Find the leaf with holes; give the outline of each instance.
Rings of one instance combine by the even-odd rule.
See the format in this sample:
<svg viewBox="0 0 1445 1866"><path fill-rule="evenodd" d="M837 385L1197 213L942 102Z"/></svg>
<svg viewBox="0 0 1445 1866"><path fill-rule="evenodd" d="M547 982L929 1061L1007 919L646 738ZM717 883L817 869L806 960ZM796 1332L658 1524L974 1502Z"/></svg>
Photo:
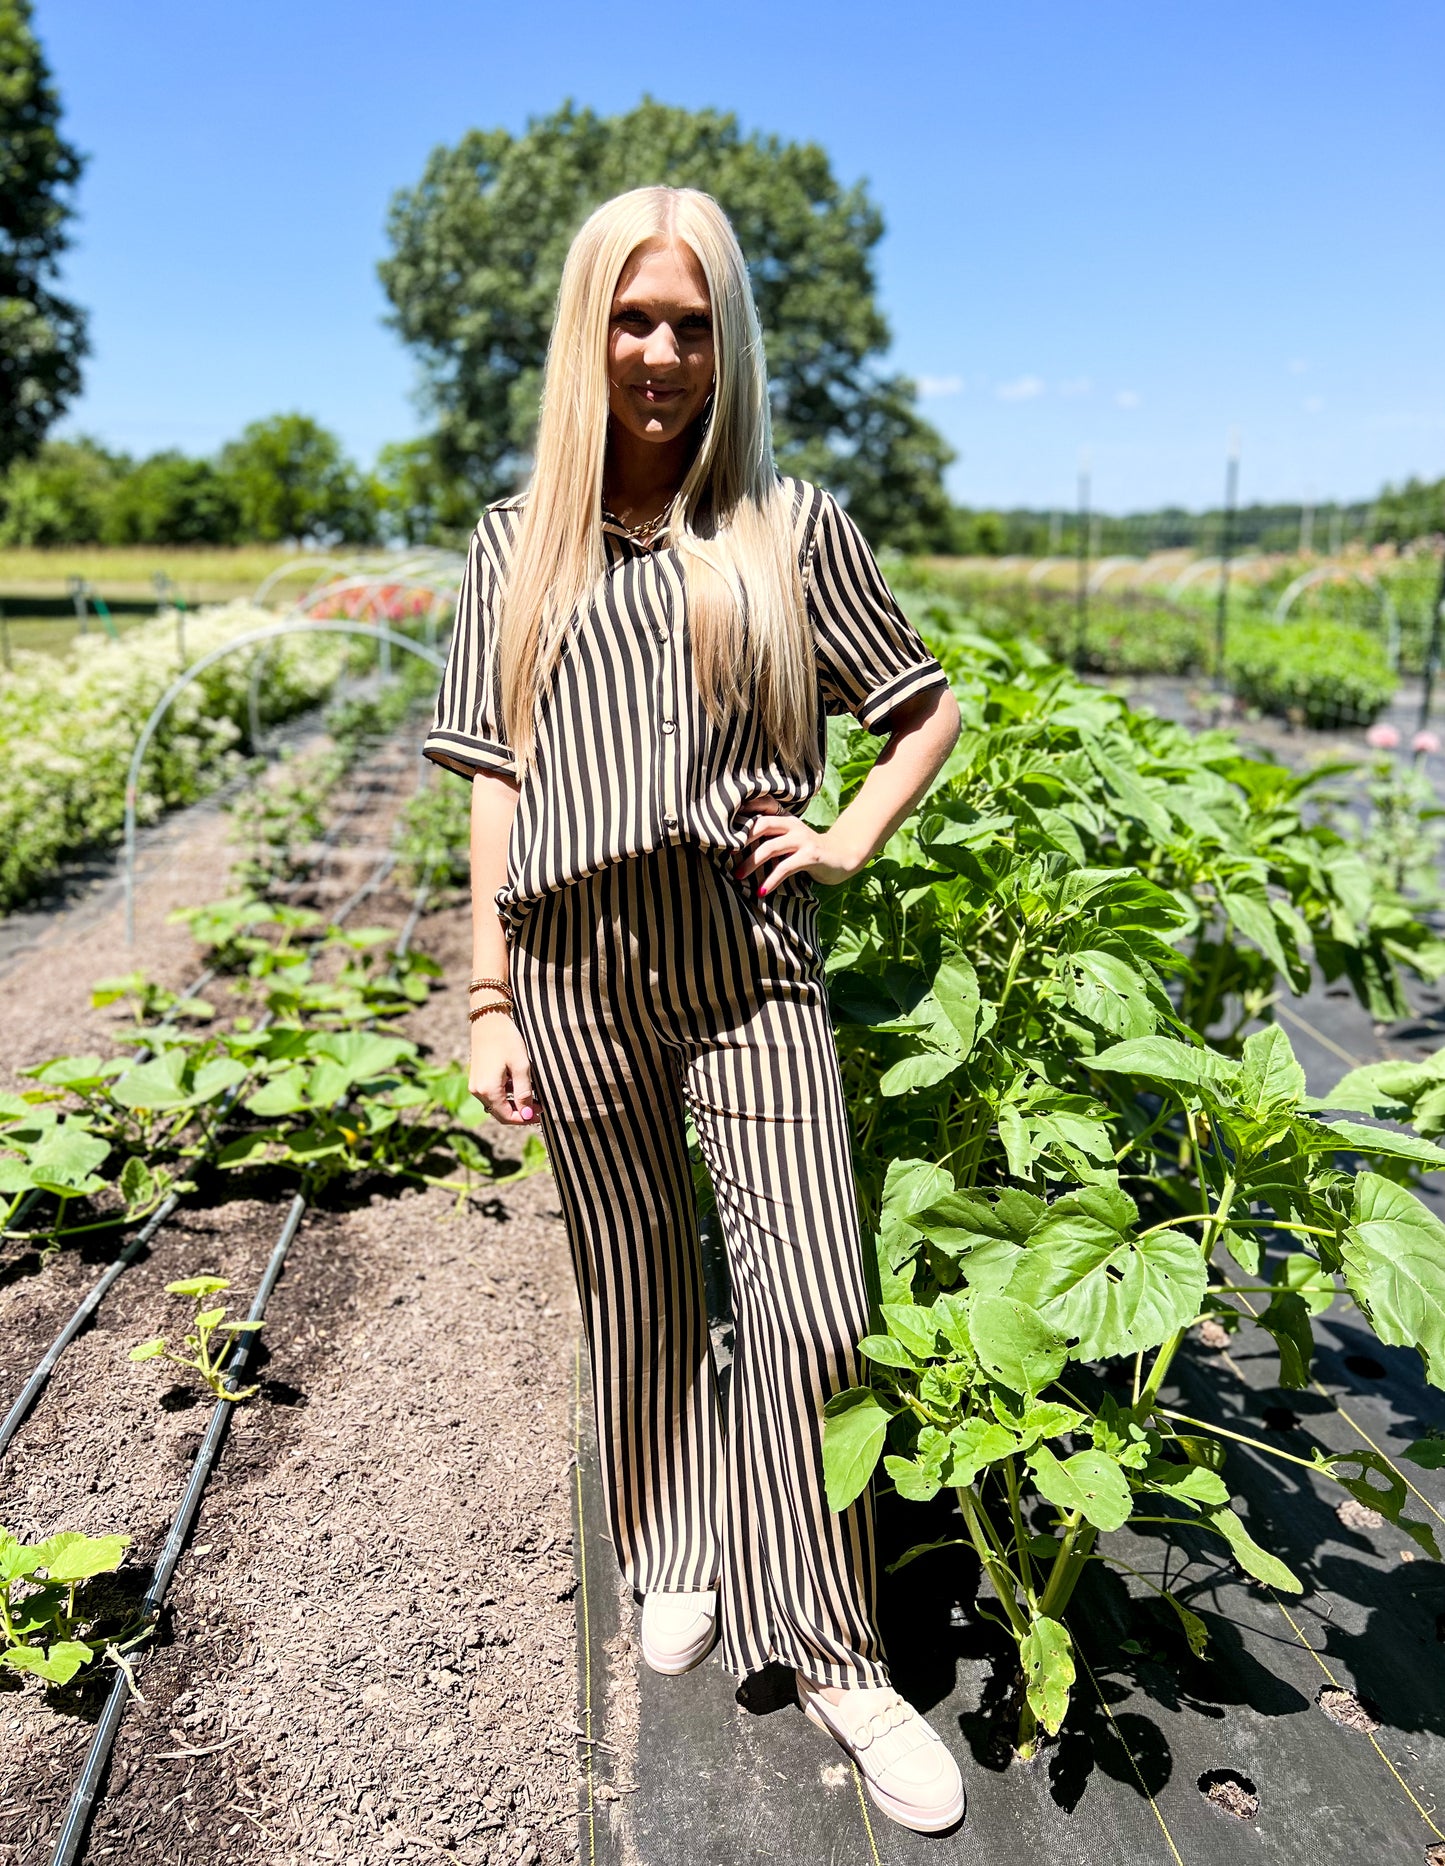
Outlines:
<svg viewBox="0 0 1445 1866"><path fill-rule="evenodd" d="M1063 1623L1041 1614L1031 1621L1027 1636L1020 1643L1020 1654L1029 1706L1038 1722L1050 1735L1056 1734L1067 1711L1071 1691L1076 1676L1071 1637Z"/></svg>
<svg viewBox="0 0 1445 1866"><path fill-rule="evenodd" d="M1062 1461L1045 1445L1028 1454L1028 1463L1041 1494L1066 1514L1078 1513L1098 1529L1109 1531L1119 1529L1132 1513L1132 1499L1126 1477L1116 1460L1097 1450L1081 1451Z"/></svg>
<svg viewBox="0 0 1445 1866"><path fill-rule="evenodd" d="M1076 1355L1082 1359L1101 1359L1156 1347L1197 1316L1206 1290L1206 1267L1200 1245L1179 1231L1165 1230L1134 1237L1129 1230L1137 1214L1131 1200L1107 1188L1091 1188L1056 1201L1019 1260L1006 1292L1030 1304L1064 1337L1077 1340Z"/></svg>

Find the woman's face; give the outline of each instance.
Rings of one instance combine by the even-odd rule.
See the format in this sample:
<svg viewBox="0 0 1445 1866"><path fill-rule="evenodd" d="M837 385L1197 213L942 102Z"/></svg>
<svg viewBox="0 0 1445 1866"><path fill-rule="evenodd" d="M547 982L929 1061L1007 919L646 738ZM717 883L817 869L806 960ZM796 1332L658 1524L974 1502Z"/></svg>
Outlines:
<svg viewBox="0 0 1445 1866"><path fill-rule="evenodd" d="M608 351L609 407L612 418L631 435L642 441L661 444L677 441L701 415L714 381L715 360L712 312L706 280L696 256L684 244L659 241L641 247L632 255L619 278L611 309Z"/></svg>

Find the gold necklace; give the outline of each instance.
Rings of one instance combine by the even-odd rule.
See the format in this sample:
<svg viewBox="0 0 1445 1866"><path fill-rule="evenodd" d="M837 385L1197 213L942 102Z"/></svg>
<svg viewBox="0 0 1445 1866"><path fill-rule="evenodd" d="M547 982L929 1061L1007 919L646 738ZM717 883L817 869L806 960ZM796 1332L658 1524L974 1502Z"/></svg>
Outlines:
<svg viewBox="0 0 1445 1866"><path fill-rule="evenodd" d="M651 519L632 525L625 523L604 502L601 509L603 522L610 525L641 546L646 547L650 545L670 521L676 501L675 497L663 511Z"/></svg>

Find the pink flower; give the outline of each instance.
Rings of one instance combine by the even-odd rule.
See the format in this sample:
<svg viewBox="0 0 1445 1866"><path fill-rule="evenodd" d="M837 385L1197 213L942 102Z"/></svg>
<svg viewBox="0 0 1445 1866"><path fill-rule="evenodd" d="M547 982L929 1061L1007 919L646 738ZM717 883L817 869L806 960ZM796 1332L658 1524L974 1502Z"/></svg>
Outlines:
<svg viewBox="0 0 1445 1866"><path fill-rule="evenodd" d="M1370 727L1366 734L1366 741L1371 747L1381 750L1394 750L1400 745L1400 734L1397 728L1385 722L1381 722Z"/></svg>
<svg viewBox="0 0 1445 1866"><path fill-rule="evenodd" d="M1429 730L1419 730L1411 740L1411 749L1416 755L1437 754L1441 748L1441 740L1437 734Z"/></svg>

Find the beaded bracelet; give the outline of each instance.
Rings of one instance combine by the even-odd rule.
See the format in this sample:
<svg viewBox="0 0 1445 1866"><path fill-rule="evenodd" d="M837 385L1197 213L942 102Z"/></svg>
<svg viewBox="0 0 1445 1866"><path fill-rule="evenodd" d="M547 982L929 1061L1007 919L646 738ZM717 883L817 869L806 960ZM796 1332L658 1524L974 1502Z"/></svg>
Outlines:
<svg viewBox="0 0 1445 1866"><path fill-rule="evenodd" d="M474 978L469 983L468 989L469 993L482 988L490 988L498 990L505 994L509 999L513 996L512 989L507 980L488 978Z"/></svg>
<svg viewBox="0 0 1445 1866"><path fill-rule="evenodd" d="M478 1019L490 1012L503 1012L512 1015L512 1004L505 1002L493 1002L468 1011L468 1023L473 1023Z"/></svg>

